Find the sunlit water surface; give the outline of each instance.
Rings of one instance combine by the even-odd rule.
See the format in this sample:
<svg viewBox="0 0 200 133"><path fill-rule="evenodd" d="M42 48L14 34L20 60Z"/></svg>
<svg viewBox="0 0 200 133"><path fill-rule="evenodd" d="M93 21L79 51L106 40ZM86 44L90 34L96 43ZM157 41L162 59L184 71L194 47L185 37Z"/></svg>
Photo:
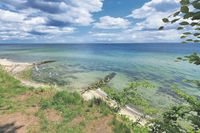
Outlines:
<svg viewBox="0 0 200 133"><path fill-rule="evenodd" d="M109 84L117 89L121 89L127 86L128 83L134 81L147 80L156 85L156 89L142 89L141 92L146 98L150 100L152 104L162 107L163 106L169 105L175 101L175 99L170 89L172 85L176 84L179 88L192 95L200 96L200 88L194 85L188 84L183 82L184 79L195 80L200 80L200 67L186 62L175 62L176 58L191 54L193 52L200 53L200 46L192 44L182 45L184 44L11 44L0 44L0 58L8 58L16 61L31 62L35 62L47 60L55 60L57 62L40 66L39 73L35 71L34 79L41 82L54 82L66 86L62 88L72 90L77 89L81 89L112 72L117 72L116 76Z"/></svg>

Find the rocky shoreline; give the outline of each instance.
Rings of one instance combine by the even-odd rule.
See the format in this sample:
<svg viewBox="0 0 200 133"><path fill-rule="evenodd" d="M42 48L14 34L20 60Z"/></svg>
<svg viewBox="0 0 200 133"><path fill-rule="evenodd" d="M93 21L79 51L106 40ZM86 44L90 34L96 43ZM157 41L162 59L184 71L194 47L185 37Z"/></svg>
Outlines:
<svg viewBox="0 0 200 133"><path fill-rule="evenodd" d="M21 81L22 84L26 86L38 88L41 87L48 87L49 85L36 82L27 80L28 79L23 79L18 76L18 74L26 70L26 69L30 69L34 67L37 64L42 64L40 63L29 63L17 62L6 59L0 59L0 65L10 74L20 81ZM92 99L95 98L99 98L106 102L108 105L109 106L113 108L118 107L118 106L117 102L113 100L108 98L107 94L102 90L100 89L101 85L105 85L107 83L112 80L113 77L115 77L116 73L110 73L104 78L103 79L96 82L81 92L82 97L87 101ZM135 111L135 109L128 106L124 106L126 107L120 107L118 113L118 115L122 115L130 119L131 121L141 123L139 124L144 125L147 123L147 119L143 117L145 116L139 112ZM48 60L47 62L44 63L48 63ZM51 61L50 62L51 64Z"/></svg>

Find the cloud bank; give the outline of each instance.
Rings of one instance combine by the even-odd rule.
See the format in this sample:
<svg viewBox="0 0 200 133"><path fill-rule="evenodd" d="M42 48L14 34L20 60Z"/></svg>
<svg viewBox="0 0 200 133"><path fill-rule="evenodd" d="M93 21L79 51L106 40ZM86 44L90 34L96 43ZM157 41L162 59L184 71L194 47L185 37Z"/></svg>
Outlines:
<svg viewBox="0 0 200 133"><path fill-rule="evenodd" d="M78 26L85 26L89 25L94 21L92 17L92 13L97 12L102 10L103 2L102 0L63 0L55 0L57 1L49 0L20 0L16 1L10 0L1 0L0 5L0 23L1 25L0 30L1 38L2 40L11 39L29 39L35 37L35 35L49 35L47 34L59 36L61 34L69 34L74 32L76 28L73 27Z"/></svg>
<svg viewBox="0 0 200 133"><path fill-rule="evenodd" d="M179 41L179 33L175 30L173 26L169 27L165 30L161 31L157 31L159 26L163 25L162 18L166 17L176 10L179 6L179 0L152 0L145 3L138 9L133 9L130 13L125 16L119 16L115 17L111 15L95 15L104 11L104 0L19 0L15 1L11 0L1 0L0 3L0 41L4 41L9 40L19 41L44 42L48 41L52 42L69 42L70 39L72 43L73 42L175 42Z"/></svg>
<svg viewBox="0 0 200 133"><path fill-rule="evenodd" d="M131 25L129 25L129 27L124 29L120 31L115 31L113 34L113 31L109 32L101 32L93 34L96 38L98 40L108 40L114 42L177 42L181 39L179 39L179 35L180 33L175 29L174 25L171 26L166 28L166 30L160 31L157 29L161 26L164 25L162 18L169 16L172 12L176 11L179 6L179 1L177 0L152 0L148 2L147 2L141 7L137 9L132 10L132 11L128 16L127 14L128 21L136 22ZM110 19L100 18L100 22L96 23L96 27L104 29L111 29L112 27L112 23L110 24L108 20ZM124 27L128 27L128 23L124 26ZM120 28L120 25L117 27ZM111 21L114 22L114 20Z"/></svg>

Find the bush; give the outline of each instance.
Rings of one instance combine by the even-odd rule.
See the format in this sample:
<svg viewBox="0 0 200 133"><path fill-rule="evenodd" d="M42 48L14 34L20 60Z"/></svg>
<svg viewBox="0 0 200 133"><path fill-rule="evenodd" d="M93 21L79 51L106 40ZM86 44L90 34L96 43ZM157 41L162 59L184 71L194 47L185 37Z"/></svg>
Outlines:
<svg viewBox="0 0 200 133"><path fill-rule="evenodd" d="M51 102L46 100L42 100L40 104L41 108L44 109L50 108L51 104Z"/></svg>
<svg viewBox="0 0 200 133"><path fill-rule="evenodd" d="M114 118L112 122L114 132L117 133L131 133L131 129L125 124L121 122L118 121Z"/></svg>
<svg viewBox="0 0 200 133"><path fill-rule="evenodd" d="M53 98L52 104L54 105L58 105L58 104L62 105L79 104L83 102L81 101L83 101L81 97L77 92L71 93L70 93L66 91L63 91L56 93L54 97Z"/></svg>
<svg viewBox="0 0 200 133"><path fill-rule="evenodd" d="M111 109L102 99L98 98L93 98L93 99L89 101L88 106L89 107L91 108L96 105L97 106L99 107L99 112L104 115L106 116L107 115L111 113L113 111Z"/></svg>
<svg viewBox="0 0 200 133"><path fill-rule="evenodd" d="M61 92L57 92L50 100L47 100L43 99L40 103L41 108L44 109L51 108L55 108L59 110L64 110L62 109L66 108L67 105L78 105L82 104L83 101L80 95L76 92L72 93L65 91L59 91Z"/></svg>

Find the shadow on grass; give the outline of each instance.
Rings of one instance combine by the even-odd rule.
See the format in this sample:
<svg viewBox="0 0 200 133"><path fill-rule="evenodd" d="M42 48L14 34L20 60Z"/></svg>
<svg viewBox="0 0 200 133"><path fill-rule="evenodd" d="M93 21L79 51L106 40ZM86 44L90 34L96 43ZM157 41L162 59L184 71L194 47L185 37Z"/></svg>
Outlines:
<svg viewBox="0 0 200 133"><path fill-rule="evenodd" d="M17 133L17 130L23 127L23 125L21 126L17 126L16 127L15 122L11 122L13 123L9 123L4 125L0 125L0 133Z"/></svg>

